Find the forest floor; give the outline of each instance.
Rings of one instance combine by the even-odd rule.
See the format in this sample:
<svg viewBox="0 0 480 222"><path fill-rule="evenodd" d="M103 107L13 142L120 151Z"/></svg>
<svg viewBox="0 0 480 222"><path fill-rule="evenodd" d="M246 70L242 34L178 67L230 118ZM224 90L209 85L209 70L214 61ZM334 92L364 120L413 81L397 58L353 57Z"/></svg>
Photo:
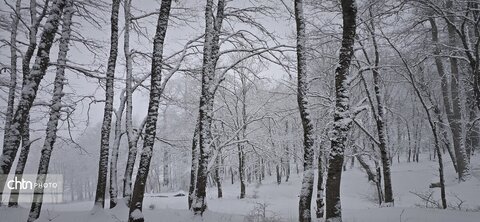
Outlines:
<svg viewBox="0 0 480 222"><path fill-rule="evenodd" d="M480 222L480 156L477 155L471 162L476 164L472 167L472 178L465 182L458 183L451 163L446 161L446 186L447 200L450 209L444 210L426 207L426 202L417 195L430 195L433 191L432 198L435 202L440 199L439 188L429 188L430 183L438 181L438 167L435 161L424 160L419 163L394 163L392 169L392 175L395 203L395 207L379 208L375 199L375 188L367 182L366 174L357 168L348 169L344 173L342 179L342 197L343 217L345 222L385 222L389 221L410 222L471 222ZM301 174L297 175L293 170L290 180L286 183L282 177L282 184L278 185L273 176L269 177L260 185L250 184L247 188L247 199L238 199L239 189L238 184L231 185L225 180L223 190L224 197L220 199L216 198L216 187L208 188L208 210L204 215L203 219L193 217L191 212L187 210L187 196L177 197L172 196L184 191L147 195L144 202L144 214L147 221L185 222L190 221L222 222L277 221L297 221L298 213L298 196L301 180ZM111 222L126 221L128 210L122 203L114 209L91 212L93 203L90 201L59 204L45 204L39 221L68 222ZM29 206L23 205L18 209L0 208L0 222L25 222L27 217ZM259 220L259 216L264 209L266 213L267 220ZM311 206L316 206L313 200Z"/></svg>

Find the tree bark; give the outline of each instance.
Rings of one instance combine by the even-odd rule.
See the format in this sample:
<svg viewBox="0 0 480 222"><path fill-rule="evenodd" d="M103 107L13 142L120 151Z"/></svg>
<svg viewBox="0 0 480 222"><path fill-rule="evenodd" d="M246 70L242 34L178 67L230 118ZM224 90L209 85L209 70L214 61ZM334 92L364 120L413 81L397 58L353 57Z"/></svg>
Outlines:
<svg viewBox="0 0 480 222"><path fill-rule="evenodd" d="M297 38L296 37L297 47L296 51L297 59L297 101L301 120L303 129L304 166L302 185L299 198L299 222L308 222L312 221L311 214L311 206L314 182L314 151L313 146L314 142L313 127L308 110L308 100L307 96L308 88L308 80L306 51L306 35L305 20L303 8L303 0L295 0L294 4Z"/></svg>
<svg viewBox="0 0 480 222"><path fill-rule="evenodd" d="M377 104L377 115L375 118L377 129L379 143L378 146L380 150L380 154L382 163L384 184L384 206L393 206L394 203L392 187L390 167L391 162L391 158L389 158L389 151L387 146L386 135L386 131L384 110L383 101L381 96L380 87L380 74L378 70L379 62L379 53L375 35L375 26L374 26L372 13L370 8L369 10L371 19L370 22L371 26L370 32L375 53L374 68L372 68L375 95Z"/></svg>
<svg viewBox="0 0 480 222"><path fill-rule="evenodd" d="M112 0L112 8L110 21L111 23L110 50L110 54L108 60L106 79L105 98L105 102L102 125L101 134L100 156L99 161L97 184L94 205L93 207L104 208L105 200L105 195L107 180L108 163L110 140L110 135L113 109L114 87L114 83L115 69L118 52L118 19L120 0ZM111 204L117 204L111 202Z"/></svg>
<svg viewBox="0 0 480 222"><path fill-rule="evenodd" d="M458 61L456 57L456 49L457 45L455 28L453 24L447 22L448 39L448 43L452 50L451 54L452 54L449 58L450 61L451 81L452 109L453 111L452 120L450 124L452 130L454 147L455 154L456 160L458 177L459 181L463 181L470 176L470 171L468 161L465 150L464 135L464 130L462 118L461 108L462 104L461 100L460 83L460 76L459 72ZM450 0L446 2L447 9L452 9L452 1ZM449 20L453 23L455 23L455 15L450 15Z"/></svg>
<svg viewBox="0 0 480 222"><path fill-rule="evenodd" d="M137 147L138 139L135 134L133 130L133 119L132 121L133 101L132 99L133 95L133 90L132 86L133 80L132 59L132 55L130 51L130 46L131 12L130 12L132 0L125 0L124 7L125 24L124 37L124 53L126 61L125 67L126 71L126 84L125 88L126 102L126 109L125 120L126 130L128 141L128 154L127 163L124 175L123 184L123 196L128 206L130 199L132 190L131 188L133 169L137 152Z"/></svg>
<svg viewBox="0 0 480 222"><path fill-rule="evenodd" d="M48 173L49 165L57 135L56 135L58 128L58 122L61 116L62 98L64 95L63 89L66 82L65 73L65 67L67 59L67 55L69 48L69 44L71 33L72 18L75 11L73 3L73 0L66 0L65 5L63 19L62 31L60 40L58 57L57 62L58 64L56 72L56 76L54 82L54 88L51 103L44 144L41 153L40 161L38 169L36 183L39 184L44 184ZM34 194L28 219L27 222L35 221L40 216L43 200L43 196L44 186L36 186L34 192Z"/></svg>
<svg viewBox="0 0 480 222"><path fill-rule="evenodd" d="M240 199L246 198L245 197L246 192L245 177L245 160L244 145L242 144L238 144L238 149L239 167L239 173L240 191Z"/></svg>
<svg viewBox="0 0 480 222"><path fill-rule="evenodd" d="M223 196L221 180L220 175L221 160L220 162L221 157L220 150L217 152L219 152L215 161L216 161L215 165L214 174L215 182L217 186L217 196L218 198L222 198ZM220 149L219 147L218 149Z"/></svg>
<svg viewBox="0 0 480 222"><path fill-rule="evenodd" d="M196 180L198 168L199 154L198 148L199 124L200 124L198 119L197 117L197 121L192 142L192 159L191 163L190 182L188 200L188 205L189 209L191 209L193 200L195 196L196 184ZM232 174L232 182L233 180L233 173ZM232 170L230 171L233 172Z"/></svg>
<svg viewBox="0 0 480 222"><path fill-rule="evenodd" d="M348 133L351 127L351 122L349 102L349 84L347 78L352 57L354 52L353 48L356 32L356 12L357 12L355 0L342 0L341 4L343 19L343 27L342 46L340 50L339 61L339 65L335 71L335 95L336 97L335 104L334 123L332 131L330 156L328 164L328 169L326 185L326 214L325 216L326 222L342 222L340 194L340 187L342 171L342 167L344 159L344 152Z"/></svg>
<svg viewBox="0 0 480 222"><path fill-rule="evenodd" d="M151 160L153 153L153 148L156 136L156 128L158 116L158 112L161 96L163 92L162 84L162 57L164 46L164 42L166 34L172 1L170 0L162 0L154 39L154 44L152 56L151 78L150 95L149 104L145 130L145 134L143 147L137 175L136 178L130 205L129 216L129 222L143 222L144 218L142 212L144 194Z"/></svg>
<svg viewBox="0 0 480 222"><path fill-rule="evenodd" d="M288 182L289 180L291 171L290 166L290 152L291 152L289 147L288 140L284 142L285 152L285 165L284 163L285 171L285 182ZM286 120L285 123L285 137L288 138L288 128L289 130L288 124L288 120Z"/></svg>
<svg viewBox="0 0 480 222"><path fill-rule="evenodd" d="M323 218L324 214L324 203L323 198L324 192L323 169L324 169L322 161L323 155L322 144L319 145L318 155L317 159L318 159L317 167L318 173L317 171L318 176L317 181L317 188L316 205L317 209L316 210L316 217L319 218Z"/></svg>
<svg viewBox="0 0 480 222"><path fill-rule="evenodd" d="M439 45L438 30L434 17L429 17L429 22L431 26L432 41L435 45L434 51L433 53L438 75L441 79L442 98L443 100L444 108L447 118L448 122L444 123L453 135L453 130L450 125L453 123L454 117L451 105L450 98L450 93L448 87L449 87L446 73L441 58L440 59L441 50ZM458 171L456 163L456 159L450 148L451 147L447 147L451 159L455 169L458 173ZM449 140L449 137L444 138Z"/></svg>
<svg viewBox="0 0 480 222"><path fill-rule="evenodd" d="M52 44L58 28L60 18L65 4L65 0L56 0L52 5L49 11L49 16L44 26L41 38L41 43L38 48L35 62L31 70L28 68L29 60L25 61L25 56L24 61L28 67L22 66L28 70L23 74L28 73L26 80L22 89L21 96L14 114L10 128L5 134L5 138L3 146L2 154L0 157L0 174L9 174L19 147L21 134L24 125L29 115L29 112L37 95L37 92L41 81L45 75L49 60L49 55ZM0 180L0 189L3 189L5 185L6 180Z"/></svg>
<svg viewBox="0 0 480 222"><path fill-rule="evenodd" d="M17 180L21 180L23 176L24 170L27 162L31 144L34 141L30 141L30 119L28 116L23 129L21 137L22 141L22 146L17 164L15 172L15 178L17 178ZM17 189L12 190L10 194L10 197L8 206L11 207L17 207L18 205L18 199L20 190L16 188Z"/></svg>
<svg viewBox="0 0 480 222"><path fill-rule="evenodd" d="M435 122L429 111L433 105L435 113L440 113L439 109L432 101L433 99L429 96L427 99L432 103L428 106L419 88L423 86L417 87L417 86L413 71L410 68L407 62L402 55L398 50L391 42L387 37L387 41L392 47L400 57L402 61L406 68L409 75L409 79L416 94L419 99L422 106L426 113L428 122L430 126L433 135L435 148L434 153L435 151L438 157L439 171L439 175L441 191L441 196L442 206L444 210L447 207L445 191L444 175L442 155L440 148L438 136L438 132L436 127ZM424 89L422 90L429 94L427 90Z"/></svg>
<svg viewBox="0 0 480 222"><path fill-rule="evenodd" d="M199 137L198 141L199 157L198 169L196 176L196 190L194 198L192 202L192 209L195 215L202 215L206 208L206 190L208 171L208 161L210 153L211 133L211 127L213 115L213 110L215 91L215 75L216 65L218 60L219 40L224 14L225 0L219 0L217 6L217 14L214 18L213 13L213 0L207 0L205 15L206 26L205 29L205 39L203 52L202 81L201 94L199 108Z"/></svg>
<svg viewBox="0 0 480 222"><path fill-rule="evenodd" d="M17 82L17 33L19 21L21 16L20 9L21 4L21 0L16 0L15 7L15 11L11 15L12 19L10 41L10 83L9 87L7 105L7 109L5 115L5 119L4 136L6 136L6 132L9 131L11 125L14 112L15 95ZM5 140L8 138L4 138L4 142Z"/></svg>

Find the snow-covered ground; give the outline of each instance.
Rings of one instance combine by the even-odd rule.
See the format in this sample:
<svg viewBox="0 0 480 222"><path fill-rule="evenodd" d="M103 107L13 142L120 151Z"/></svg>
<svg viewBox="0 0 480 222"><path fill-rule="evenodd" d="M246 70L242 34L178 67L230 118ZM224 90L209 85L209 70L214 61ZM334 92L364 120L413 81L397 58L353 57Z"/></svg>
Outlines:
<svg viewBox="0 0 480 222"><path fill-rule="evenodd" d="M385 208L379 208L374 200L375 194L374 187L368 183L364 172L356 168L347 170L342 177L342 201L344 222L381 222L388 221L411 222L419 221L446 222L480 222L480 158L472 159L473 167L473 176L468 182L458 183L450 163L446 163L447 202L456 208L460 204L461 210L446 210L425 208L425 203L413 193L423 194L435 191L432 198L439 200L439 188L429 189L429 183L438 181L438 172L436 162L426 160L419 163L394 163L392 170L395 207ZM291 181L277 185L273 177L266 179L261 186L252 184L247 187L247 199L238 200L239 188L237 184L233 185L224 180L223 199L216 198L216 187L209 188L208 210L203 217L203 221L212 222L238 222L249 221L245 216L251 214L253 209L259 207L261 203L266 207L267 215L275 219L270 221L297 221L298 211L298 194L300 186L301 175L292 174ZM128 209L121 204L115 209L96 212L91 211L93 202L83 202L59 204L45 204L39 221L44 222L50 221L67 222L107 222L126 221ZM144 202L144 213L147 221L185 222L202 219L193 217L192 213L187 210L187 197L173 197L176 192L149 195ZM25 205L17 209L0 208L0 222L9 222L26 221L29 206ZM315 206L314 201L311 206Z"/></svg>

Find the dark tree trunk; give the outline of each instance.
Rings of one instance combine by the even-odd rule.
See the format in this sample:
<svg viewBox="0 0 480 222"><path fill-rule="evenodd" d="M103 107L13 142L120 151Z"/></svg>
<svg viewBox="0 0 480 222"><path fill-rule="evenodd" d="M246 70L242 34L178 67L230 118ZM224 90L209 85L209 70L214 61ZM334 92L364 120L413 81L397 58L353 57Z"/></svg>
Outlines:
<svg viewBox="0 0 480 222"><path fill-rule="evenodd" d="M356 31L356 12L357 12L355 0L341 0L343 19L343 29L342 46L340 50L339 61L339 65L335 71L335 93L336 97L335 104L334 123L332 132L330 157L328 164L328 169L326 185L326 214L325 216L326 222L338 222L342 221L340 194L340 187L344 157L344 152L348 133L351 127L351 122L348 91L349 85L347 78L352 57L354 52L353 49Z"/></svg>
<svg viewBox="0 0 480 222"><path fill-rule="evenodd" d="M278 164L276 164L276 180L278 185L282 184L281 183L281 178L280 165Z"/></svg>
<svg viewBox="0 0 480 222"><path fill-rule="evenodd" d="M10 41L10 56L11 54L10 63L10 84L9 88L7 106L7 110L5 114L5 119L4 136L8 135L6 132L10 130L11 123L14 113L15 94L17 86L17 36L18 26L20 18L20 14L21 0L16 0L15 11L12 15L12 21ZM19 159L15 173L15 177L21 180L24 169L28 155L30 146L29 135L29 120L27 119L25 123L21 137L22 137L22 146ZM10 193L9 207L18 207L18 196L19 190L15 189ZM2 198L0 193L0 195L0 201ZM4 142L5 140L8 138L4 138ZM4 189L1 186L0 189ZM1 206L1 200L0 203Z"/></svg>
<svg viewBox="0 0 480 222"><path fill-rule="evenodd" d="M12 123L12 119L14 114L15 94L17 85L17 36L18 26L20 19L20 15L21 0L16 0L15 7L15 12L12 13L12 19L10 41L10 78L7 105L7 109L5 115L5 119L4 136L6 136L9 130ZM8 138L4 137L4 141Z"/></svg>
<svg viewBox="0 0 480 222"><path fill-rule="evenodd" d="M72 17L75 11L74 7L73 0L66 0L63 18L62 30L59 47L58 57L57 61L58 65L54 82L54 87L49 114L49 119L47 124L45 140L41 153L40 161L37 174L36 183L41 184L45 183L48 172L51 155L53 150L57 135L58 125L61 116L62 98L64 95L63 89L66 82L65 73L65 67L67 59L67 55L69 48L69 44L71 32ZM38 185L34 190L34 194L30 211L29 216L27 221L30 222L37 220L39 218L42 206L44 187Z"/></svg>
<svg viewBox="0 0 480 222"><path fill-rule="evenodd" d="M381 181L378 179L381 178L380 174L381 172L379 167L378 167L376 172L378 175L378 176L372 171L370 167L363 159L360 155L358 155L356 156L360 165L365 171L367 173L368 179L369 182L373 182L375 184L377 192L379 206L381 206L381 205L383 201L383 194L382 190ZM377 163L376 166L378 165Z"/></svg>
<svg viewBox="0 0 480 222"><path fill-rule="evenodd" d="M308 88L307 61L306 52L306 34L305 21L303 9L303 0L295 0L294 4L297 38L297 48L296 52L297 58L297 101L303 129L304 166L302 185L299 200L299 222L308 222L312 221L311 214L311 206L314 182L314 151L313 146L314 142L313 127L308 110L307 112L308 102L307 94Z"/></svg>
<svg viewBox="0 0 480 222"><path fill-rule="evenodd" d="M5 132L5 138L3 146L2 154L0 157L0 174L9 174L19 147L21 134L26 121L29 115L30 110L37 95L37 92L41 81L45 75L50 58L49 57L51 47L58 28L59 23L63 9L65 6L65 0L56 0L51 7L49 11L49 16L44 26L40 41L41 43L38 48L36 58L33 66L31 70L29 68L30 59L36 46L36 42L29 45L29 49L32 49L26 53L23 61L25 65L22 65L24 69L24 76L26 76L26 80L23 85L20 99L15 112L11 120L11 125L8 131ZM2 179L0 182L0 189L3 189L6 181ZM36 38L36 31L30 30L32 35Z"/></svg>
<svg viewBox="0 0 480 222"><path fill-rule="evenodd" d="M191 164L190 181L189 191L188 200L188 205L189 209L191 209L194 196L195 196L196 184L196 176L198 168L199 153L198 150L198 139L199 133L198 135L199 126L200 125L198 118L197 121L192 142L192 160ZM231 168L232 176L232 185L233 183L233 172Z"/></svg>
<svg viewBox="0 0 480 222"><path fill-rule="evenodd" d="M324 184L323 177L323 169L324 169L322 161L323 155L322 146L321 143L319 147L317 169L318 170L317 187L316 206L317 207L316 212L316 217L319 218L323 218L324 214L324 204L323 200L324 190L323 182Z"/></svg>
<svg viewBox="0 0 480 222"><path fill-rule="evenodd" d="M244 149L244 145L242 144L238 144L238 149L239 167L239 173L240 191L240 199L246 198L245 197L246 192L245 179L245 159L244 154L245 156Z"/></svg>
<svg viewBox="0 0 480 222"><path fill-rule="evenodd" d="M220 166L221 168L220 161L221 157L220 150L217 152L219 152L215 161L217 162L215 164L216 166L214 170L215 171L214 174L215 182L217 186L217 196L218 198L222 198L223 197L221 181L220 174Z"/></svg>
<svg viewBox="0 0 480 222"><path fill-rule="evenodd" d="M446 114L448 122L444 123L446 129L441 131L445 133L444 138L445 140L449 140L448 134L446 132L447 129L449 129L453 136L453 133L451 128L451 124L453 120L453 113L450 100L450 94L447 76L440 56L441 52L440 45L439 47L438 29L434 18L430 16L429 21L431 26L432 40L435 45L434 51L433 51L437 72L441 80L442 97L444 106L444 110ZM447 149L455 169L458 173L455 157L449 145L448 144ZM439 126L443 128L443 124Z"/></svg>
<svg viewBox="0 0 480 222"><path fill-rule="evenodd" d="M451 56L449 57L450 63L451 75L451 82L452 108L453 112L450 124L452 130L454 147L455 154L456 160L458 177L459 181L463 181L469 176L470 172L469 166L465 150L464 142L463 144L462 140L464 139L461 109L462 105L460 88L461 86L459 68L458 61L456 57L457 55L456 50L452 49ZM448 39L449 39L448 43L450 47L455 48L457 47L457 39L456 35L455 28L453 24L447 23ZM446 2L446 6L448 9L452 9L452 1L450 0ZM448 17L451 22L455 23L455 15L452 15Z"/></svg>
<svg viewBox="0 0 480 222"><path fill-rule="evenodd" d="M380 153L383 171L384 187L385 200L384 201L385 206L393 206L394 203L392 187L390 167L391 159L389 156L385 132L386 132L385 123L384 121L385 119L383 103L379 86L379 73L377 68L372 69L374 84L374 89L376 97L377 105L377 112L376 123L378 135L379 142L378 146L380 150ZM378 50L374 50L377 52L376 59L376 66L378 66ZM375 39L373 44L376 45ZM376 34L372 34L373 37Z"/></svg>
<svg viewBox="0 0 480 222"><path fill-rule="evenodd" d="M30 116L29 118L28 116L23 129L21 137L22 141L22 146L19 157L15 172L15 176L17 180L21 180L23 175L24 171L27 161L30 149L31 143L34 141L30 141ZM13 189L10 194L10 198L8 206L11 207L17 207L18 205L18 199L20 190L18 189Z"/></svg>
<svg viewBox="0 0 480 222"><path fill-rule="evenodd" d="M203 213L207 207L206 202L206 190L208 171L208 161L210 153L211 133L211 127L213 115L213 110L215 91L216 87L215 80L215 72L218 59L219 44L219 40L224 14L225 0L219 0L217 6L217 14L214 18L213 13L213 0L207 0L205 15L206 26L205 30L202 72L202 86L199 107L199 140L198 138L199 160L196 178L196 188L195 195L192 202L192 209L196 215L203 215Z"/></svg>
<svg viewBox="0 0 480 222"><path fill-rule="evenodd" d="M416 82L415 75L406 61L398 49L393 45L389 39L387 39L388 42L400 57L402 61L406 68L409 75L409 79L417 96L419 99L422 106L426 113L428 122L432 132L434 140L434 148L436 153L438 157L440 184L441 190L441 196L442 206L445 210L447 206L446 200L445 189L443 166L442 154L440 148L440 143L438 137L438 133L435 122L430 112L431 107L433 106L434 112L437 113L438 118L440 118L439 115L440 111L438 107L433 103L433 99L430 96L430 94L427 89L422 89L425 84L422 82L418 88ZM430 103L428 106L420 90L420 88L423 92L428 94L428 99Z"/></svg>
<svg viewBox="0 0 480 222"><path fill-rule="evenodd" d="M105 194L107 182L108 160L110 147L110 135L113 109L114 89L114 83L115 69L118 51L118 19L120 0L112 0L111 23L110 49L107 67L106 78L105 101L101 133L101 139L97 182L94 205L99 208L104 208L105 200ZM116 204L116 199L110 201L110 207L114 207Z"/></svg>
<svg viewBox="0 0 480 222"><path fill-rule="evenodd" d="M289 180L291 171L290 166L290 152L291 152L289 148L288 140L286 140L284 145L285 149L285 182L288 182ZM285 137L288 138L289 129L288 124L288 120L286 120L285 123Z"/></svg>
<svg viewBox="0 0 480 222"><path fill-rule="evenodd" d="M168 23L172 0L162 0L157 23L156 31L154 39L154 44L152 56L151 78L150 95L148 111L146 122L144 142L138 171L135 182L130 205L129 216L129 222L143 222L144 218L142 212L143 201L150 164L153 153L153 148L156 136L156 131L158 115L158 111L161 97L163 90L161 82L162 80L162 58L166 33L168 27Z"/></svg>

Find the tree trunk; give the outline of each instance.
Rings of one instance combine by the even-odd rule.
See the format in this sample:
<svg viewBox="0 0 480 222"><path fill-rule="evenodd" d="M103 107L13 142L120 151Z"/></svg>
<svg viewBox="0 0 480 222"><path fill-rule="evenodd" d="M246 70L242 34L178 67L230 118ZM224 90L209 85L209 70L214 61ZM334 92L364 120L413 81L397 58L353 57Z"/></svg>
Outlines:
<svg viewBox="0 0 480 222"><path fill-rule="evenodd" d="M156 129L159 105L163 90L161 82L162 78L162 57L166 32L168 27L168 23L172 0L162 0L154 40L153 54L152 59L151 76L150 97L147 118L146 122L144 142L140 162L131 200L129 214L129 222L143 222L144 218L142 212L143 201L146 183L150 166L151 158L153 154L153 148L156 136Z"/></svg>
<svg viewBox="0 0 480 222"><path fill-rule="evenodd" d="M215 161L217 162L215 164L216 166L214 170L214 174L215 182L217 186L217 196L218 198L222 198L223 197L221 181L220 174L220 166L221 168L220 161L221 157L220 150L217 152L219 152Z"/></svg>
<svg viewBox="0 0 480 222"><path fill-rule="evenodd" d="M430 26L431 24L432 41L435 45L434 51L433 53L436 66L438 74L441 79L441 85L444 108L447 118L448 122L444 123L446 127L445 128L449 129L453 136L453 132L451 126L454 117L451 105L450 99L450 95L448 87L448 82L443 63L440 56L441 50L439 44L438 33L438 29L434 18L430 16L429 20ZM458 172L456 164L456 160L454 155L451 151L450 147L447 147L453 164L456 171ZM446 140L450 139L445 134L444 139Z"/></svg>
<svg viewBox="0 0 480 222"><path fill-rule="evenodd" d="M132 102L133 93L132 82L133 84L132 63L133 63L129 45L130 45L131 13L130 14L131 4L132 0L125 0L124 7L125 26L124 35L124 48L126 76L126 84L125 88L126 104L125 123L127 136L128 140L128 154L126 167L123 180L123 196L128 206L130 199L132 190L131 189L132 177L133 171L133 167L136 159L138 138L135 134L133 130L132 109L133 111L133 100ZM139 135L142 132L138 132Z"/></svg>
<svg viewBox="0 0 480 222"><path fill-rule="evenodd" d="M215 75L216 65L218 60L219 40L224 14L225 0L219 0L217 6L217 15L214 19L213 12L213 0L207 0L205 15L206 26L205 30L202 72L202 81L201 94L199 108L199 138L198 142L199 158L198 168L196 178L196 190L194 198L192 202L192 209L196 215L202 215L206 208L206 190L208 171L208 161L210 152L211 134L211 127L213 115L213 110L215 91Z"/></svg>
<svg viewBox="0 0 480 222"><path fill-rule="evenodd" d="M31 143L34 141L30 141L30 119L28 116L23 129L21 137L22 141L22 146L17 164L15 172L15 178L17 178L17 180L21 180L23 175L24 171L27 161L30 149ZM17 207L18 205L18 199L20 190L15 187L16 189L12 190L10 194L10 198L8 206L11 207Z"/></svg>
<svg viewBox="0 0 480 222"><path fill-rule="evenodd" d="M356 7L355 0L341 0L343 19L343 31L342 46L340 50L339 61L339 65L335 71L335 93L336 97L335 104L334 123L332 131L330 156L328 164L328 169L326 185L326 214L325 216L326 222L342 222L340 195L340 187L345 146L348 133L351 127L351 122L349 102L349 83L347 80L348 73L353 53L353 48L356 31Z"/></svg>
<svg viewBox="0 0 480 222"><path fill-rule="evenodd" d="M290 151L288 142L290 141L286 140L284 145L285 149L285 165L284 163L285 169L285 182L287 182L289 181L291 169L290 168ZM289 134L288 128L289 130L288 124L288 120L286 120L285 123L285 137L288 138L288 132Z"/></svg>
<svg viewBox="0 0 480 222"><path fill-rule="evenodd" d="M316 213L316 217L319 218L323 218L324 214L324 204L323 200L324 190L323 171L324 167L323 166L322 160L323 156L322 145L319 146L318 159L317 168L318 172L317 185L316 208L317 206Z"/></svg>
<svg viewBox="0 0 480 222"><path fill-rule="evenodd" d="M450 63L451 75L451 83L452 107L453 113L450 124L452 130L454 147L455 154L456 160L458 177L459 181L463 181L469 177L470 171L468 161L465 150L464 137L464 131L463 129L461 107L462 107L460 87L460 76L459 72L458 61L455 56L457 55L456 50L457 45L455 28L452 24L448 23L447 25L448 37L449 41L448 42L449 46L453 48L450 54L453 54L449 57ZM447 8L452 8L452 1L450 0L445 3ZM452 15L448 18L455 24L455 17L456 16Z"/></svg>
<svg viewBox="0 0 480 222"><path fill-rule="evenodd" d="M54 89L50 107L49 118L47 125L45 139L41 154L37 175L36 184L44 184L47 176L50 161L57 135L56 135L58 128L58 122L61 116L62 98L64 95L63 89L66 82L65 73L65 67L67 59L67 55L69 48L69 44L71 32L72 17L75 11L74 7L73 0L67 0L65 1L62 30L60 41L58 57L57 61L58 65L54 82ZM38 186L34 188L34 194L28 220L28 222L34 221L39 218L43 201L43 196L44 186Z"/></svg>
<svg viewBox="0 0 480 222"><path fill-rule="evenodd" d="M134 133L134 138L129 145L128 155L126 164L123 182L123 197L126 201L128 206L130 206L130 202L132 191L132 178L134 167L135 161L137 154L137 144L143 129L146 123L145 120L144 120L136 133Z"/></svg>
<svg viewBox="0 0 480 222"><path fill-rule="evenodd" d="M242 144L238 144L238 149L239 167L239 173L240 191L240 199L241 199L245 198L246 191L245 180L245 159L244 154L245 156L244 149L244 145Z"/></svg>
<svg viewBox="0 0 480 222"><path fill-rule="evenodd" d="M108 61L106 76L105 101L101 133L101 138L100 153L97 182L94 207L99 208L104 208L105 200L105 195L107 180L108 163L110 140L110 135L113 109L114 89L114 83L115 69L118 51L118 19L120 0L112 0L111 23L110 50ZM116 200L110 201L111 207L116 204Z"/></svg>
<svg viewBox="0 0 480 222"><path fill-rule="evenodd" d="M431 104L427 105L419 89L416 84L416 82L413 71L410 68L407 62L403 57L399 51L394 46L388 38L387 41L397 53L400 57L402 61L406 68L409 75L410 81L416 94L419 99L422 106L426 113L428 122L430 126L433 135L435 148L434 152L436 152L438 157L439 169L440 184L441 190L441 194L442 206L445 210L447 206L446 200L445 189L444 178L443 165L442 154L440 148L438 136L438 132L436 128L435 122L430 113L431 106L433 106L436 113L440 113L438 106L433 103L433 99L429 96L428 98ZM425 89L422 90L429 94Z"/></svg>
<svg viewBox="0 0 480 222"><path fill-rule="evenodd" d="M304 164L303 180L299 198L299 222L308 222L312 221L311 216L311 206L314 182L314 151L313 146L314 142L313 131L313 126L307 109L308 105L307 91L308 91L307 59L306 54L306 34L305 21L303 9L303 0L294 0L295 16L297 36L297 47L296 51L297 57L297 100L300 116L302 122L303 132Z"/></svg>
<svg viewBox="0 0 480 222"><path fill-rule="evenodd" d="M378 202L379 206L381 206L383 201L383 195L381 183L378 176L372 171L370 167L363 159L360 155L356 155L357 158L360 165L365 171L367 173L368 179L369 182L373 182L376 188L377 192ZM378 167L376 172L379 176L381 172L379 169L381 169L380 168Z"/></svg>
<svg viewBox="0 0 480 222"><path fill-rule="evenodd" d="M278 185L282 184L281 183L281 177L280 164L276 164L275 168L276 170L276 180Z"/></svg>
<svg viewBox="0 0 480 222"><path fill-rule="evenodd" d="M380 151L380 155L383 169L384 189L385 198L384 203L385 206L392 206L394 203L391 178L390 167L393 157L387 144L387 134L384 110L384 106L381 94L380 87L380 77L379 68L380 58L378 46L376 38L374 19L373 13L371 8L369 8L370 21L369 23L370 27L369 28L370 36L372 40L372 44L374 48L374 59L373 64L371 64L374 68L371 69L373 77L373 81L375 96L376 104L376 112L374 112L374 117L376 124L378 139L378 147ZM365 56L370 64L370 61L365 51L364 52ZM375 109L372 103L372 109Z"/></svg>
<svg viewBox="0 0 480 222"><path fill-rule="evenodd" d="M53 40L56 34L63 9L65 5L65 0L56 0L52 5L49 11L49 16L45 24L41 37L41 43L38 48L35 62L31 70L29 70L29 59L26 52L24 62L27 66L23 65L24 71L24 76L28 73L26 80L22 89L21 96L11 122L12 124L7 132L5 130L5 138L3 146L2 154L0 157L0 174L9 174L19 147L21 134L24 125L29 115L29 112L37 95L37 92L41 81L45 75L49 60L49 55ZM6 181L2 179L0 182L0 189L3 189ZM31 52L28 52L33 55L33 51L37 43L35 43Z"/></svg>
<svg viewBox="0 0 480 222"><path fill-rule="evenodd" d="M120 95L120 101L118 109L115 112L115 117L114 142L111 153L110 170L110 186L109 190L110 198L110 209L116 206L118 201L117 198L118 194L117 175L117 167L119 150L121 139L123 135L122 128L123 111L126 109L126 118L125 120L126 132L128 140L129 151L135 148L135 154L137 142L133 132L132 109L132 97L133 91L132 84L133 80L132 71L132 58L129 47L129 37L131 20L130 15L131 0L125 0L124 7L125 26L124 35L124 53L126 62L125 66L126 74L126 83L125 90ZM130 197L131 191L131 178L129 178L128 190L126 192L126 177L124 177L123 192L123 197ZM128 163L127 159L127 168L130 167ZM126 202L128 205L129 201L127 198Z"/></svg>
<svg viewBox="0 0 480 222"><path fill-rule="evenodd" d="M188 205L189 209L191 209L193 200L195 195L196 185L196 180L198 167L199 155L198 147L198 143L199 131L198 133L199 127L199 121L197 118L197 121L192 142L192 160L191 164L190 181L189 191L188 200ZM233 183L233 171L231 168L232 176L232 185Z"/></svg>
<svg viewBox="0 0 480 222"><path fill-rule="evenodd" d="M5 114L5 118L4 137L8 134L5 132L9 131L11 125L14 112L15 95L17 82L17 34L18 26L21 14L20 12L21 0L16 0L15 7L15 12L12 13L12 20L10 40L10 82L8 94L7 109ZM4 142L5 140L8 138L4 138Z"/></svg>

